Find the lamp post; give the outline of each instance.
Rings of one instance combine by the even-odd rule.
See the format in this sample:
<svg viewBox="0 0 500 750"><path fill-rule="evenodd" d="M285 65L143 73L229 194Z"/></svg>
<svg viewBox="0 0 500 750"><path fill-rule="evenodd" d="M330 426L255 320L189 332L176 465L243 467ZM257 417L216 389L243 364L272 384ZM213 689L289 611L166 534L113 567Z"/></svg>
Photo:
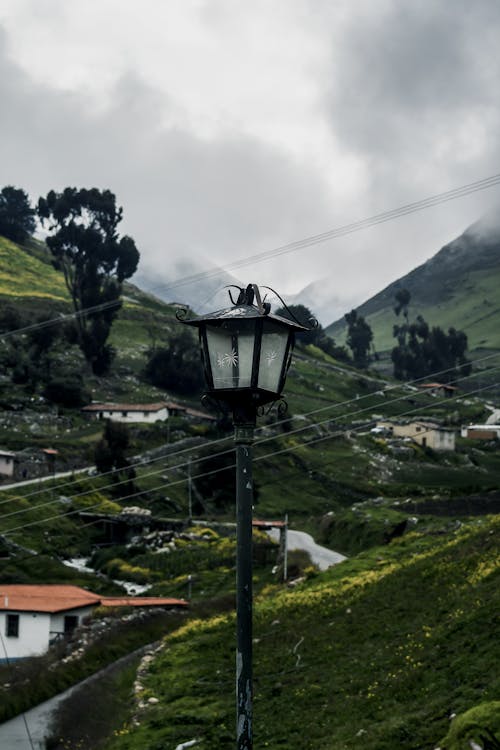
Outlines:
<svg viewBox="0 0 500 750"><path fill-rule="evenodd" d="M208 396L229 406L233 413L236 460L237 569L237 644L236 667L237 717L237 750L251 750L253 746L252 720L253 716L252 659L252 510L253 502L252 447L258 407L280 399L290 362L296 331L308 330L299 324L271 313L269 304L262 302L258 287L252 284L241 290L237 302L231 307L207 315L180 321L198 328Z"/></svg>

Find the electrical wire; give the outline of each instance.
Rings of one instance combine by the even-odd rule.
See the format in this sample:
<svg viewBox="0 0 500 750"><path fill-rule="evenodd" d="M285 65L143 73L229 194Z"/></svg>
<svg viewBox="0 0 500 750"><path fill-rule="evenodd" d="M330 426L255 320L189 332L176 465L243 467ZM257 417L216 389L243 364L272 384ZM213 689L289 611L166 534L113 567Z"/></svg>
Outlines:
<svg viewBox="0 0 500 750"><path fill-rule="evenodd" d="M184 468L190 464L197 463L219 457L233 452L233 448L215 454L210 454L204 457L198 457L173 466L169 465L163 466L158 470L142 476L145 478L164 471L174 471ZM305 418L321 412L346 406L373 397L375 393L370 393L363 396L327 405L297 416L301 418ZM382 393L386 394L391 391L414 386L422 381L435 378L454 370L456 368L450 368L438 371L421 378L401 383L397 383L385 388ZM191 446L145 462L141 460L129 465L126 469L132 469L155 463L159 461L167 460L186 453L192 453L195 448ZM51 484L50 489L54 492L75 485L81 485L82 478L79 477L55 486ZM232 441L233 435L206 442L201 448L205 450L216 444ZM256 433L263 430L277 427L288 421L288 417L273 423L271 426L263 426L256 428ZM100 491L127 483L130 479L126 479L119 482L114 482L99 488ZM47 492L45 488L21 496L25 500ZM476 360L476 363L487 361L499 357L500 353L488 355ZM354 413L337 416L337 420L362 413L363 410L358 410ZM115 475L115 469L99 474L99 478ZM477 376L476 372L451 382L457 382ZM97 489L93 487L85 493L81 492L78 496L93 493ZM13 501L11 497L0 502L0 506ZM256 445L274 438L270 437L256 441ZM318 422L311 425L307 425L300 429L314 428ZM380 405L387 405L387 401L384 396L384 400ZM91 482L91 478L83 478L83 480ZM485 374L491 371L485 370L480 374ZM369 408L376 408L375 406Z"/></svg>
<svg viewBox="0 0 500 750"><path fill-rule="evenodd" d="M151 292L165 291L219 276L223 273L228 273L249 265L272 259L276 257L303 249L383 223L435 206L445 203L500 184L500 173L433 196L347 224L334 229L277 247L271 250L252 255L248 255L221 268L196 273L165 285L154 287Z"/></svg>
<svg viewBox="0 0 500 750"><path fill-rule="evenodd" d="M314 444L339 437L347 433L357 432L366 429L366 425L362 425L315 438L305 442L256 457L255 462L266 460L270 458L299 450ZM93 509L101 505L101 500L82 509L78 509L21 525L4 531L3 536L7 536L12 533L56 519L60 519ZM186 482L185 477L183 479L165 483L150 489L137 492L120 499L127 500L155 491L163 490ZM191 480L195 480L233 469L235 468L235 464L221 469L220 468L192 476ZM428 405L427 409L442 404L448 404L463 397L458 396L453 398L448 397ZM467 393L469 397L496 387L500 384L496 382ZM400 418L427 408L420 405L396 416Z"/></svg>
<svg viewBox="0 0 500 750"><path fill-rule="evenodd" d="M249 265L258 263L319 244L331 240L432 207L487 189L500 185L500 173L399 207L327 231L276 247L274 249L251 255L247 254L238 260L228 264L221 268L211 269L193 274L167 284L154 287L149 293L165 292L175 288L217 277ZM0 334L0 340L6 337L59 323L64 320L78 317L113 308L122 304L120 299L99 305L87 308L47 321Z"/></svg>
<svg viewBox="0 0 500 750"><path fill-rule="evenodd" d="M174 471L184 468L190 464L202 463L203 461L216 459L222 456L232 454L235 449L232 448L218 453L196 458L186 462L172 466L163 466L159 469L142 475L141 479L149 478L165 471ZM273 440L277 440L315 429L333 421L333 416L326 419L303 425L282 435L273 435L265 437L255 441L255 445L259 445ZM0 520L13 516L22 514L58 503L59 499L55 499L33 506L1 515ZM340 421L357 416L359 416L367 411L372 411L377 405L370 404L369 406L364 408L342 414L335 417L336 421ZM113 489L118 486L128 484L131 478L127 478L117 482L113 482L103 487L99 487L98 491L102 492L107 489ZM385 398L383 402L384 407L403 401L408 400L408 395L404 394L394 399L388 400ZM72 499L95 493L96 487L91 487L90 489L73 494ZM458 383L476 377L475 372L466 376L460 378L456 378L452 383ZM359 403L359 399L352 399L342 404L338 404L333 406L344 406L351 403ZM496 371L499 367L493 367L485 371L485 373L491 373ZM427 408L425 406L418 406L409 413ZM63 484L58 487L48 489L53 492L59 489ZM122 500L129 499L135 495L123 497ZM185 478L174 484L186 482ZM22 496L23 500L32 495ZM205 474L195 476L191 478L205 476ZM12 502L10 499L1 503ZM367 394L366 397L373 396L373 394ZM317 409L310 413L317 413ZM500 354L488 356L494 356L498 357ZM462 398L462 396L458 396L455 398ZM202 447L204 451L207 446ZM448 404L450 399L446 399ZM164 484L159 487L164 488ZM218 470L227 470L227 468ZM323 406L320 411L324 410ZM145 494L140 492L139 495ZM192 450L192 448L186 450Z"/></svg>
<svg viewBox="0 0 500 750"><path fill-rule="evenodd" d="M225 455L233 454L234 448L199 458L172 466L163 466L159 469L142 475L141 479L149 478L165 471L173 471L184 468L190 464L202 463L203 461L215 459ZM273 440L277 440L315 429L331 422L334 418L330 417L328 419L303 425L282 435L271 435L255 441L256 446ZM0 515L0 521L13 516L19 515L56 504L60 502L58 498L43 503ZM367 411L372 411L375 406L371 404L367 407L339 415L334 419L341 421L355 416L359 416ZM119 486L129 484L130 478L125 479L99 487L97 491L102 492L107 489L114 489ZM383 403L385 407L408 399L407 393L390 400L384 399ZM89 489L71 495L73 500L94 493L97 489L93 486ZM475 373L455 379L452 383L462 382L471 378L475 377ZM352 399L344 404L359 403L359 399ZM499 367L493 367L486 371L488 373L495 372ZM48 488L53 493L57 488ZM21 497L24 501L30 495ZM121 500L130 499L131 496L127 496ZM421 407L416 407L417 412ZM181 483L187 480L181 479Z"/></svg>

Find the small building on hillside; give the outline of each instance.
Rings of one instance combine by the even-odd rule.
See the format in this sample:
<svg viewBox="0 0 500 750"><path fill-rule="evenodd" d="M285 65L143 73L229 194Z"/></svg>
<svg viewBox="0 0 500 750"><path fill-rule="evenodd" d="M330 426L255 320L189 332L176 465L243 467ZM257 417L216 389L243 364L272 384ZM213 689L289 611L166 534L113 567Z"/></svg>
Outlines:
<svg viewBox="0 0 500 750"><path fill-rule="evenodd" d="M461 437L466 438L484 440L491 440L500 439L500 425L490 424L473 424L461 427Z"/></svg>
<svg viewBox="0 0 500 750"><path fill-rule="evenodd" d="M12 477L14 473L15 454L8 451L0 450L0 477Z"/></svg>
<svg viewBox="0 0 500 750"><path fill-rule="evenodd" d="M170 414L176 407L181 410L183 408L167 402L158 402L147 404L139 404L123 403L119 404L107 403L98 403L89 405L82 408L82 413L92 418L101 420L110 419L114 421L125 423L153 423L167 420Z"/></svg>
<svg viewBox="0 0 500 750"><path fill-rule="evenodd" d="M205 412L187 407L171 401L164 401L150 404L137 404L123 403L119 404L107 403L97 403L86 406L81 409L82 413L92 419L104 420L108 419L124 423L153 423L166 420L174 416L182 416L193 421L216 421L215 417Z"/></svg>
<svg viewBox="0 0 500 750"><path fill-rule="evenodd" d="M69 585L0 585L0 631L3 637L4 654L0 656L0 661L11 660L42 654L48 650L50 644L61 638L66 637L88 617L96 606L113 607L173 608L182 610L188 606L186 600L158 597L102 597L77 586Z"/></svg>
<svg viewBox="0 0 500 750"><path fill-rule="evenodd" d="M455 431L451 429L447 429L432 422L424 421L417 421L402 425L394 425L392 434L396 437L408 437L422 447L428 447L437 451L455 451Z"/></svg>
<svg viewBox="0 0 500 750"><path fill-rule="evenodd" d="M437 382L432 382L430 383L422 383L417 386L419 390L423 392L427 392L432 395L436 396L447 397L451 397L456 394L459 389L455 386L450 385Z"/></svg>
<svg viewBox="0 0 500 750"><path fill-rule="evenodd" d="M422 447L428 447L438 451L455 451L455 430L440 426L437 422L418 420L403 424L399 424L388 420L378 422L376 427L379 427L394 437L404 438L408 438L412 440Z"/></svg>

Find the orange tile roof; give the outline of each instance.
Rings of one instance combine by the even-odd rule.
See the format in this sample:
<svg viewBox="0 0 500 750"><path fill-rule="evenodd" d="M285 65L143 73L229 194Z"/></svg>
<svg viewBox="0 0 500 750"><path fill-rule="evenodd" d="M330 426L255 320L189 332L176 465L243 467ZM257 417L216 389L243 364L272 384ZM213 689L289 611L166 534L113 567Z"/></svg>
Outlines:
<svg viewBox="0 0 500 750"><path fill-rule="evenodd" d="M87 412L102 411L140 411L144 412L151 411L159 411L167 406L167 402L157 402L155 403L141 404L121 403L123 404L107 403L98 403L89 405L82 408L81 411Z"/></svg>
<svg viewBox="0 0 500 750"><path fill-rule="evenodd" d="M20 585L16 584L8 585L0 584L0 611L28 611L52 613L88 606L96 605L101 601L99 596L77 586L69 585Z"/></svg>
<svg viewBox="0 0 500 750"><path fill-rule="evenodd" d="M252 526L255 528L261 528L265 529L276 528L283 528L287 526L286 522L280 520L276 521L267 521L263 520L253 519L252 522Z"/></svg>
<svg viewBox="0 0 500 750"><path fill-rule="evenodd" d="M188 603L184 599L179 599L159 597L103 597L101 600L101 605L109 607L118 606L134 606L138 607L143 606L174 606L187 607Z"/></svg>
<svg viewBox="0 0 500 750"><path fill-rule="evenodd" d="M82 607L99 605L111 607L116 606L171 606L188 607L186 600L160 597L102 597L77 586L71 585L0 585L0 611L27 611L45 613L55 613Z"/></svg>

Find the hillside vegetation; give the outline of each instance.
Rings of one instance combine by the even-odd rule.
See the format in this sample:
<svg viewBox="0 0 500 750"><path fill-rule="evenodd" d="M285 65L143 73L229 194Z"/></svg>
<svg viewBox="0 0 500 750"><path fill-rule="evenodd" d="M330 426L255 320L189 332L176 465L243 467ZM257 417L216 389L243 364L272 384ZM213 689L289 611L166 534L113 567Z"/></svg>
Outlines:
<svg viewBox="0 0 500 750"><path fill-rule="evenodd" d="M291 591L273 589L260 596L255 613L255 741L257 747L338 750L361 747L376 750L400 748L469 748L466 737L479 738L478 728L452 733L453 717L482 706L481 725L496 733L500 728L499 702L500 675L496 667L500 654L500 640L493 635L499 630L499 520L490 517L438 535L413 534L384 548L376 548L307 581ZM152 697L159 701L139 713L139 726L126 725L109 748L115 750L169 747L198 738L197 748L233 748L234 616L228 615L190 623L166 638L161 655L153 662L139 698L145 703Z"/></svg>
<svg viewBox="0 0 500 750"><path fill-rule="evenodd" d="M455 452L442 453L370 430L379 420L389 417L435 419L458 432L462 423L485 420L497 406L472 378L464 378L453 398L435 397L368 371L360 372L311 345L299 345L284 389L290 412L283 418L273 412L260 416L254 451L255 517L281 520L287 513L291 527L311 532L318 542L350 556L347 561L321 574L303 553L290 554L289 574L295 585L284 585L277 546L262 534L255 533L255 747L270 748L408 750L470 750L470 737L486 750L480 731L500 736L498 657L499 569L500 454L497 441L477 442L458 438ZM98 593L123 593L123 582L148 586L149 595L190 596L191 612L182 624L110 630L104 640L63 668L56 653L29 666L31 677L0 670L0 689L4 718L36 702L125 653L169 632L134 695L131 670L122 676L130 688L130 707L108 720L100 736L85 737L85 724L92 719L92 700L67 710L66 725L72 725L71 740L54 738L51 749L161 750L195 740L201 749L234 747L235 550L234 523L234 462L232 432L228 425L194 421L180 415L158 424L130 426L127 456L134 474L85 472L0 491L0 581L12 583L75 583ZM199 394L182 395L152 386L143 377L148 350L168 343L179 327L174 308L124 283L124 301L110 334L117 353L108 376L98 377L81 368L89 399L137 403L171 399L199 408ZM77 407L53 407L37 388L11 381L6 367L1 381L2 409L0 447L21 452L49 446L57 448L56 471L92 466L104 425L84 420ZM5 272L2 300L32 317L70 311L61 279L39 245L26 249L1 241L0 279ZM124 519L131 504L151 514L144 527L134 526L133 536L109 543L106 521ZM55 368L82 366L72 349L58 344ZM17 262L17 288L9 284L8 267ZM86 560L85 572L67 565L72 557ZM32 272L40 279L40 295L32 295ZM120 696L128 687L120 682Z"/></svg>
<svg viewBox="0 0 500 750"><path fill-rule="evenodd" d="M451 326L464 331L468 337L470 350L485 349L500 349L500 303L498 293L500 286L500 231L478 222L425 263L390 285L357 308L373 329L375 349L380 352L390 350L394 345L392 330L397 319L393 309L396 290L406 288L411 292L410 318L415 319L419 314L432 325L438 325L445 330ZM346 325L343 319L334 323L325 330L340 343L344 343L346 335Z"/></svg>
<svg viewBox="0 0 500 750"><path fill-rule="evenodd" d="M5 238L0 237L0 297L6 302L12 297L14 302L20 298L36 298L40 300L63 302L70 302L62 275L49 264L35 255L25 251L18 245Z"/></svg>

